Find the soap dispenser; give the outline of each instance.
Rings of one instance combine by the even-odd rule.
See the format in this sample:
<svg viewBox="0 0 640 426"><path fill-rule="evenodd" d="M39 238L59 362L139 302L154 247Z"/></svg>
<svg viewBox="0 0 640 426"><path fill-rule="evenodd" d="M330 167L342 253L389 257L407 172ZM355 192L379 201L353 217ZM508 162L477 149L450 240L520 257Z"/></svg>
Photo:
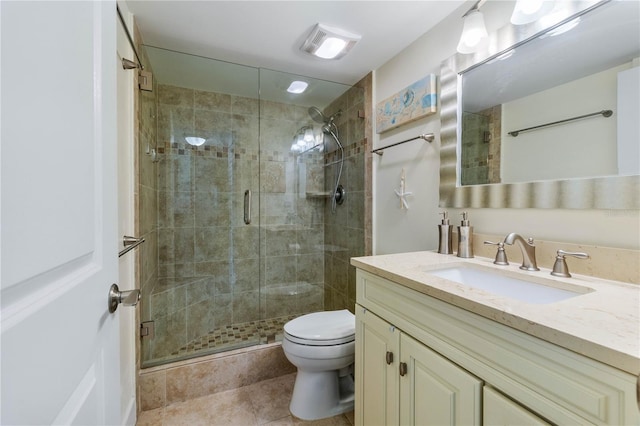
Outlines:
<svg viewBox="0 0 640 426"><path fill-rule="evenodd" d="M467 212L461 213L462 217L461 225L457 227L458 233L458 249L457 256L463 258L473 258L473 227L469 225L469 222Z"/></svg>
<svg viewBox="0 0 640 426"><path fill-rule="evenodd" d="M452 227L450 224L447 211L444 211L439 214L444 216L441 222L438 226L439 234L439 242L438 253L445 254L453 254L452 245Z"/></svg>

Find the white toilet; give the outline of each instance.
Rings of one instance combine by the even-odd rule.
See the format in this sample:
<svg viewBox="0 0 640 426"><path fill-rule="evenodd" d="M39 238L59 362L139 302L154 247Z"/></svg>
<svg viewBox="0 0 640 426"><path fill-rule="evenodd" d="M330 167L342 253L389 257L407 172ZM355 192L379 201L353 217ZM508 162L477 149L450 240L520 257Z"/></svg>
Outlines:
<svg viewBox="0 0 640 426"><path fill-rule="evenodd" d="M297 374L290 406L290 410L293 415L304 420L313 420L330 417L352 410L354 405L354 391L353 368L355 349L355 316L347 310L329 311L307 314L287 322L284 326L283 350L288 360L297 367Z"/></svg>

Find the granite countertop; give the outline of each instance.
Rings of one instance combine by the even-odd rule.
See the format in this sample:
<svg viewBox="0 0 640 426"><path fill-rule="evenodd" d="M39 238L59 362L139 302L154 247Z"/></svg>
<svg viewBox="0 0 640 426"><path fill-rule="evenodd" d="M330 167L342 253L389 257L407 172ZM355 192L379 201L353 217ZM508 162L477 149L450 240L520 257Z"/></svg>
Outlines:
<svg viewBox="0 0 640 426"><path fill-rule="evenodd" d="M570 350L635 375L640 373L640 285L628 284L575 274L570 278L553 277L548 269L532 272L520 270L519 263L506 266L493 265L493 259L482 258L462 259L452 255L444 255L431 252L406 253L352 258L350 263L355 267L390 280L399 284ZM455 266L462 264L472 264L495 270L515 278L520 277L543 284L585 293L561 301L545 304L532 304L473 288L429 274L430 270Z"/></svg>

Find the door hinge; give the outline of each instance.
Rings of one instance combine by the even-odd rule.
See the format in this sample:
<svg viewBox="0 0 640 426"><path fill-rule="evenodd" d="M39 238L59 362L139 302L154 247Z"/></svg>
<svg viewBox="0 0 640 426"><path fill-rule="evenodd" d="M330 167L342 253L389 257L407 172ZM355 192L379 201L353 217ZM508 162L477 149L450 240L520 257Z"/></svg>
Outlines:
<svg viewBox="0 0 640 426"><path fill-rule="evenodd" d="M144 339L152 339L154 336L154 321L146 321L141 323L140 328L140 337Z"/></svg>
<svg viewBox="0 0 640 426"><path fill-rule="evenodd" d="M149 91L153 91L153 76L151 72L147 71L143 71L141 70L138 74L138 85L140 90Z"/></svg>

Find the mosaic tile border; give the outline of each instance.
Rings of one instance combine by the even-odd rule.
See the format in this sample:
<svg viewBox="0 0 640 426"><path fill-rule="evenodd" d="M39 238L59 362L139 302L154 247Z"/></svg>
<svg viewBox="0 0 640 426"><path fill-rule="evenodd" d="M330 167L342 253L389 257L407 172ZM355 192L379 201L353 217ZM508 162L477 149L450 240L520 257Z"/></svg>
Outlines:
<svg viewBox="0 0 640 426"><path fill-rule="evenodd" d="M252 160L258 160L258 154L256 151L233 147L209 145L194 146L184 143L175 143L165 142L163 146L158 146L157 151L159 155L166 155L205 156L221 158L226 158L232 155L236 158L247 157Z"/></svg>
<svg viewBox="0 0 640 426"><path fill-rule="evenodd" d="M259 151L233 147L209 145L193 146L183 143L175 143L165 142L164 146L160 146L156 149L159 155L198 156L222 158L227 158L232 155L237 159L243 158L253 160L284 162L289 161L296 160L303 163L316 163L321 164L323 158L321 154L312 154L301 156L291 152L269 151L263 150Z"/></svg>
<svg viewBox="0 0 640 426"><path fill-rule="evenodd" d="M297 317L299 315L290 315L286 316L223 326L216 328L209 333L193 340L186 345L171 354L171 357L201 356L203 351L209 353L241 347L248 345L271 343L276 340L281 340L284 324L289 321Z"/></svg>
<svg viewBox="0 0 640 426"><path fill-rule="evenodd" d="M350 157L355 156L362 153L366 151L367 145L367 140L368 139L364 138L359 141L355 143L349 145L344 148L344 158L346 159ZM339 160L339 150L335 150L325 155L325 165L333 162Z"/></svg>
<svg viewBox="0 0 640 426"><path fill-rule="evenodd" d="M232 155L236 158L247 157L252 160L273 161L288 161L295 158L303 162L321 162L319 155L299 156L291 152L269 151L256 151L243 148L210 145L194 146L184 143L175 143L165 142L164 146L160 146L156 149L159 155L186 155L207 156L221 158L225 158ZM363 153L367 147L367 139L364 138L359 141L345 147L344 152L345 158L347 158ZM324 163L326 164L337 160L339 156L339 150L335 150L324 154Z"/></svg>

